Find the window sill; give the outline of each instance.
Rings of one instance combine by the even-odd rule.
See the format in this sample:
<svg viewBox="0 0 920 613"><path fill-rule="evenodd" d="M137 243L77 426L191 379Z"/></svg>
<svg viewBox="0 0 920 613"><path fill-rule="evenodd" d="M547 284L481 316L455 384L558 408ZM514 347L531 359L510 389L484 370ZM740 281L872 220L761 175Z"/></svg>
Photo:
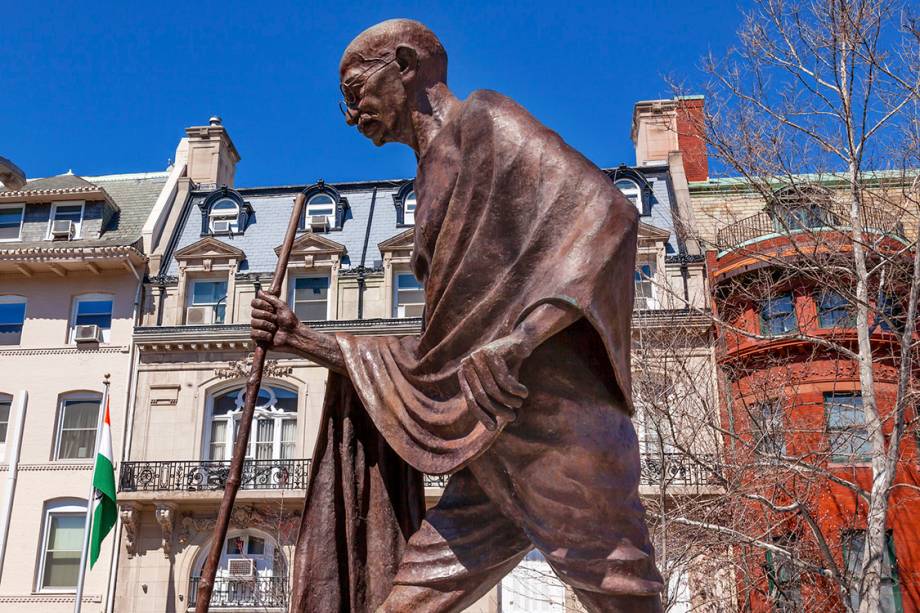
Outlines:
<svg viewBox="0 0 920 613"><path fill-rule="evenodd" d="M871 468L871 462L867 460L850 461L840 460L828 460L828 468L835 468L839 469L844 468Z"/></svg>

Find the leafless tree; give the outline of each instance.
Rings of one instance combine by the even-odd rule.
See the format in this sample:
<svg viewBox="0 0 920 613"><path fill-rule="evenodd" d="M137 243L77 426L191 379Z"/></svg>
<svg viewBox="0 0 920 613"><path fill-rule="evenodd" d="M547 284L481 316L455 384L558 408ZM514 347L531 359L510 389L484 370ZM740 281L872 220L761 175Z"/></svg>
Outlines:
<svg viewBox="0 0 920 613"><path fill-rule="evenodd" d="M773 559L770 582L773 594L794 583L778 573L805 578L804 583L825 586L847 610L878 611L885 569L886 536L893 491L918 485L902 478L906 433L916 430L917 356L916 318L920 291L920 263L917 185L920 84L920 37L912 5L891 0L815 0L809 3L760 0L746 17L737 46L723 58L705 58L707 110L701 124L711 155L725 174L737 177L731 200L696 209L700 242L710 249L746 257L746 272L713 287L719 315L713 315L721 351L768 341L775 350L766 355L752 353L720 365L722 420L707 422L723 439L718 477L725 493L709 519L671 514L669 520L716 534L736 552L736 574L753 578L762 574L746 551L768 552ZM802 366L819 362L830 370L830 376L858 381L864 429L829 433L825 424L781 417L788 407L770 407L776 397L799 398L806 383ZM852 500L852 526L865 526L865 537L849 542L863 553L843 555L840 534L830 534L819 502L829 489ZM824 313L794 306L800 320L786 328L778 311L778 329L750 324L751 313L807 286ZM841 448L865 452L869 470L831 466ZM773 234L787 238L769 245L752 239ZM832 322L807 321L825 316ZM788 343L773 343L781 335Z"/></svg>

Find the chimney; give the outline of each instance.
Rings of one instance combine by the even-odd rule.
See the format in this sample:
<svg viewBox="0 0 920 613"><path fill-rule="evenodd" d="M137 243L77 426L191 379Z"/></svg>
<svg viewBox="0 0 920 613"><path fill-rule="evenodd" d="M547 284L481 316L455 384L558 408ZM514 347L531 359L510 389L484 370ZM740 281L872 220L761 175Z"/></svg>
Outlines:
<svg viewBox="0 0 920 613"><path fill-rule="evenodd" d="M206 126L194 126L186 129L188 140L188 158L187 177L199 185L210 185L215 187L224 185L232 187L234 183L235 167L240 158L236 148L222 124L221 118L213 115Z"/></svg>
<svg viewBox="0 0 920 613"><path fill-rule="evenodd" d="M708 180L708 162L705 139L703 137L703 122L704 98L700 96L688 96L667 100L639 101L634 108L631 136L636 149L636 165L641 166L667 164L670 152L681 152L685 174L689 182Z"/></svg>
<svg viewBox="0 0 920 613"><path fill-rule="evenodd" d="M1 156L0 157L0 183L7 189L13 191L17 191L23 188L26 183L26 177L23 171L11 161Z"/></svg>

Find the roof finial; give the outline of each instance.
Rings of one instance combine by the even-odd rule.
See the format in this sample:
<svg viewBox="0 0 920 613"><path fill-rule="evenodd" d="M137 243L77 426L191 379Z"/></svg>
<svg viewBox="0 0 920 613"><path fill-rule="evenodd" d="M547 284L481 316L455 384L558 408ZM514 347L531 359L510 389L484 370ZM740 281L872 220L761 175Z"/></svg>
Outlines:
<svg viewBox="0 0 920 613"><path fill-rule="evenodd" d="M212 126L221 126L222 122L221 117L217 115L214 115L210 117L209 121L209 125Z"/></svg>

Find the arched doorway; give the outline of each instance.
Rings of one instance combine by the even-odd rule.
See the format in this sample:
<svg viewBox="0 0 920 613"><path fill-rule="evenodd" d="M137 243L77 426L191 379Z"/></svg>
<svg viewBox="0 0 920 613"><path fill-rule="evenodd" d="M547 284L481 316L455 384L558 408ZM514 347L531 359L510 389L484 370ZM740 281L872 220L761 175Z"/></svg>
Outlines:
<svg viewBox="0 0 920 613"><path fill-rule="evenodd" d="M211 600L211 608L231 608L235 610L249 610L282 609L288 606L287 562L283 552L275 540L268 533L258 530L248 529L244 530L230 530L223 544ZM202 568L208 554L208 548L203 548L198 557L190 580L189 605L194 607Z"/></svg>

